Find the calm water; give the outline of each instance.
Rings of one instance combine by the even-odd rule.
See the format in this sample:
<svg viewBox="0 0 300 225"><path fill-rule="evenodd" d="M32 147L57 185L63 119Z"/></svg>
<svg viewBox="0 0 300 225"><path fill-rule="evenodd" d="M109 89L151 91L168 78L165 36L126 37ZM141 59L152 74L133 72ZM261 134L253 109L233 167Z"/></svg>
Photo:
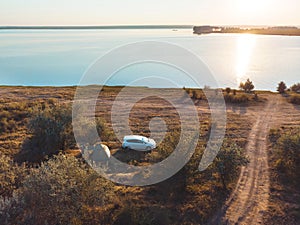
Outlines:
<svg viewBox="0 0 300 225"><path fill-rule="evenodd" d="M114 48L129 43L147 40L153 40L173 43L188 49L204 61L213 73L220 87L236 87L240 80L250 77L254 82L256 88L274 90L279 81L283 80L289 85L299 81L300 69L300 37L276 36L241 35L232 34L228 35L213 35L199 36L193 35L191 29L185 29L174 31L170 29L150 30L145 29L127 30L116 30L0 30L0 85L74 85L78 84L86 69L98 58ZM128 67L121 71L106 84L121 85L138 78L140 74L160 76L162 74L168 78L177 77L184 77L179 70L165 66L146 63ZM181 86L190 85L183 78ZM203 85L210 85L204 81Z"/></svg>

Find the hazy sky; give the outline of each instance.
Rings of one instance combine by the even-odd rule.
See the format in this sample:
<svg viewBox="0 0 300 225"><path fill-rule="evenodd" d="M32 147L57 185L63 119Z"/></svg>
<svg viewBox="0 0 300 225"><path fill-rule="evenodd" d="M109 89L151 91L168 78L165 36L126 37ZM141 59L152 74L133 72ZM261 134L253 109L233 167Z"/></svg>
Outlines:
<svg viewBox="0 0 300 225"><path fill-rule="evenodd" d="M149 24L179 24L200 25L204 24L227 25L239 25L243 24L248 25L300 25L300 0L185 0L183 1L173 0L73 0L0 0L0 25L104 25Z"/></svg>

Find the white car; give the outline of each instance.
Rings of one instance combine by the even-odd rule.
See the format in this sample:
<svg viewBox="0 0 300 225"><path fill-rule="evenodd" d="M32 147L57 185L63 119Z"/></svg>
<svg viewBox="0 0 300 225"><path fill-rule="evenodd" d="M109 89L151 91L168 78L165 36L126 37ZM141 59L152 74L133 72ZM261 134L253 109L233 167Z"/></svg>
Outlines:
<svg viewBox="0 0 300 225"><path fill-rule="evenodd" d="M131 149L141 151L150 151L155 148L156 148L156 144L154 140L143 136L135 135L128 135L130 136L125 136L123 140L122 148L127 149Z"/></svg>

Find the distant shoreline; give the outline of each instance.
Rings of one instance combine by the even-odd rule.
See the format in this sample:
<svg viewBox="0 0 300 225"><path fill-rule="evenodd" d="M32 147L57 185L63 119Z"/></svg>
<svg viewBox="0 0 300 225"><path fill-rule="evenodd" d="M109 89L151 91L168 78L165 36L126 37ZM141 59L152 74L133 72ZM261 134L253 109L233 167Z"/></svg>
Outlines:
<svg viewBox="0 0 300 225"><path fill-rule="evenodd" d="M180 88L180 87L176 88L172 87L158 87L138 86L134 86L114 85L104 85L90 84L88 85L61 85L63 86L47 85L43 86L39 85L0 85L0 92L2 88L3 89L74 89L86 87L93 88L109 88L116 89L129 88L136 89L134 88L153 89L159 89L164 90L173 89L177 90L179 89L181 90L187 88L185 89L198 90L203 90L206 88L202 87L184 87ZM278 92L273 90L267 89L258 89L254 91L257 93L276 93ZM226 86L222 87L211 87L212 90L219 89L225 90ZM237 92L241 92L245 92L236 87L236 88L232 87L232 90L237 90Z"/></svg>
<svg viewBox="0 0 300 225"><path fill-rule="evenodd" d="M202 35L207 34L246 34L267 35L271 35L292 36L300 36L300 29L297 27L281 26L277 27L257 28L245 28L237 27L207 26L194 26L193 29L194 34Z"/></svg>
<svg viewBox="0 0 300 225"><path fill-rule="evenodd" d="M194 27L191 25L136 25L124 26L118 25L120 26L0 26L0 30L75 30L94 29L101 30L101 29L105 30L106 29L191 29Z"/></svg>

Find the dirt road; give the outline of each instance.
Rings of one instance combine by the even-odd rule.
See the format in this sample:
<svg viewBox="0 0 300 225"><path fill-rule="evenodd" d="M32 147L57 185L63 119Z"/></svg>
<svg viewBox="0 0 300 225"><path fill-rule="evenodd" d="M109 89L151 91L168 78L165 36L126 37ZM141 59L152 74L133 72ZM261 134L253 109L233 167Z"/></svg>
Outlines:
<svg viewBox="0 0 300 225"><path fill-rule="evenodd" d="M263 214L267 211L268 205L270 181L269 178L267 144L267 136L274 120L275 114L277 112L280 103L279 96L269 96L264 110L255 112L255 120L249 136L246 148L246 153L250 160L249 164L241 169L241 173L236 187L232 194L226 203L215 224L231 224L252 225L262 224Z"/></svg>

